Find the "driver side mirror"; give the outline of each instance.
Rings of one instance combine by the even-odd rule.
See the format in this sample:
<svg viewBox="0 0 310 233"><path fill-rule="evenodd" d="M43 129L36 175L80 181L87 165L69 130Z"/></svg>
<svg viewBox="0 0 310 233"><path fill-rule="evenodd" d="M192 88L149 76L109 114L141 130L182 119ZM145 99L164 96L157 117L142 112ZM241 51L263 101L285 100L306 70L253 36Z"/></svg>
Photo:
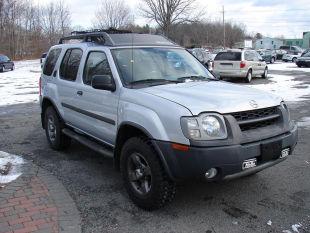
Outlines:
<svg viewBox="0 0 310 233"><path fill-rule="evenodd" d="M105 90L107 90L113 92L116 90L116 86L113 77L109 75L94 75L92 78L91 85L94 89Z"/></svg>

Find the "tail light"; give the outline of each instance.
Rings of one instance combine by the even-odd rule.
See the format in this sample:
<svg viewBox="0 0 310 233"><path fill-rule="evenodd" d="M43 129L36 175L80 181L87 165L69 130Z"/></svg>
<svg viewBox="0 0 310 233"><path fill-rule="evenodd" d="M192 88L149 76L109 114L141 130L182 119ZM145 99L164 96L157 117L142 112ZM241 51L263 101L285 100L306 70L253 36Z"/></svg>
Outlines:
<svg viewBox="0 0 310 233"><path fill-rule="evenodd" d="M41 76L39 79L39 95L41 96L42 95L41 91L42 81L41 80Z"/></svg>
<svg viewBox="0 0 310 233"><path fill-rule="evenodd" d="M245 61L241 61L240 64L240 68L244 68L246 66L246 62Z"/></svg>

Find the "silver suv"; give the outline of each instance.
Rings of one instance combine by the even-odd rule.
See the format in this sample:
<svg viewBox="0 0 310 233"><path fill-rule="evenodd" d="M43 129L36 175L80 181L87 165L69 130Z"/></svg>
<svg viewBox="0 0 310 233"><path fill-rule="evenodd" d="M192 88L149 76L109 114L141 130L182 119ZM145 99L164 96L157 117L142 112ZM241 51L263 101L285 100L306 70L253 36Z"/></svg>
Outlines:
<svg viewBox="0 0 310 233"><path fill-rule="evenodd" d="M106 156L112 157L116 168L120 169L124 184L132 201L141 208L152 210L163 206L174 198L176 191L176 183L186 179L204 178L209 181L229 179L250 175L283 161L292 153L297 141L297 127L290 119L289 110L281 98L261 91L216 80L205 67L186 50L161 36L108 30L93 32L83 32L61 39L59 44L54 46L49 50L40 81L41 120L50 146L56 150L66 149L73 139Z"/></svg>
<svg viewBox="0 0 310 233"><path fill-rule="evenodd" d="M250 83L253 77L258 77L267 78L268 74L268 67L265 61L255 50L239 49L234 49L232 50L224 51L217 54L214 60L213 66L213 72L218 75L222 78L244 78L246 82Z"/></svg>

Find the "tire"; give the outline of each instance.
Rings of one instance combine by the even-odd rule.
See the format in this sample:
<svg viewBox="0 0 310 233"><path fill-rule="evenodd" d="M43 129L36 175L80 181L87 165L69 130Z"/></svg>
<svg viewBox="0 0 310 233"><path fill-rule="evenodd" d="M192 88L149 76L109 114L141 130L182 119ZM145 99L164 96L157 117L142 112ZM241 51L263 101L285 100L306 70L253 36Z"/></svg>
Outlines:
<svg viewBox="0 0 310 233"><path fill-rule="evenodd" d="M263 79L267 79L268 77L268 68L266 67L262 76Z"/></svg>
<svg viewBox="0 0 310 233"><path fill-rule="evenodd" d="M300 68L302 67L300 64L296 65Z"/></svg>
<svg viewBox="0 0 310 233"><path fill-rule="evenodd" d="M130 198L137 206L145 210L151 211L162 207L169 203L174 199L176 191L176 184L170 179L168 177L155 150L148 139L136 137L134 137L127 140L124 145L121 152L120 164L121 172L124 184Z"/></svg>
<svg viewBox="0 0 310 233"><path fill-rule="evenodd" d="M0 67L0 71L1 73L4 72L4 67L2 67L4 66Z"/></svg>
<svg viewBox="0 0 310 233"><path fill-rule="evenodd" d="M273 64L275 62L275 58L273 57L272 56L270 63Z"/></svg>
<svg viewBox="0 0 310 233"><path fill-rule="evenodd" d="M292 60L293 63L296 63L297 59L295 56Z"/></svg>
<svg viewBox="0 0 310 233"><path fill-rule="evenodd" d="M252 78L252 70L249 70L246 77L246 82L249 83L251 82Z"/></svg>
<svg viewBox="0 0 310 233"><path fill-rule="evenodd" d="M15 68L14 64L11 69L12 72Z"/></svg>
<svg viewBox="0 0 310 233"><path fill-rule="evenodd" d="M50 106L46 109L45 114L44 123L46 135L48 141L51 148L55 150L61 150L65 149L69 147L71 143L71 139L67 136L62 133L62 128L63 130L64 126L57 113L54 108Z"/></svg>

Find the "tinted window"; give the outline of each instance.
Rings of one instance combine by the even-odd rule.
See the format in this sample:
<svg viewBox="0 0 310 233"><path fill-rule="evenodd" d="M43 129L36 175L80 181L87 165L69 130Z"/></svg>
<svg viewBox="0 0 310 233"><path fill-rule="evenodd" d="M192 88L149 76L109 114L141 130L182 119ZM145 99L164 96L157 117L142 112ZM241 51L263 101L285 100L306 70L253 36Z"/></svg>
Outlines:
<svg viewBox="0 0 310 233"><path fill-rule="evenodd" d="M288 46L280 46L280 49L285 50L289 50L291 48Z"/></svg>
<svg viewBox="0 0 310 233"><path fill-rule="evenodd" d="M61 52L61 50L62 49L58 48L50 51L46 60L44 68L43 73L44 74L48 76L51 76L55 67L57 61Z"/></svg>
<svg viewBox="0 0 310 233"><path fill-rule="evenodd" d="M307 53L302 56L303 57L310 57L310 52Z"/></svg>
<svg viewBox="0 0 310 233"><path fill-rule="evenodd" d="M60 77L63 79L71 81L75 81L77 76L78 71L81 59L83 53L81 49L70 49L68 50L67 50L61 65L60 70Z"/></svg>
<svg viewBox="0 0 310 233"><path fill-rule="evenodd" d="M241 52L221 52L217 54L214 60L220 60L237 61L241 61Z"/></svg>
<svg viewBox="0 0 310 233"><path fill-rule="evenodd" d="M105 53L101 52L90 52L87 59L84 70L83 77L83 82L88 85L90 85L92 80L93 76L98 75L108 75L112 76L112 73L106 56Z"/></svg>

